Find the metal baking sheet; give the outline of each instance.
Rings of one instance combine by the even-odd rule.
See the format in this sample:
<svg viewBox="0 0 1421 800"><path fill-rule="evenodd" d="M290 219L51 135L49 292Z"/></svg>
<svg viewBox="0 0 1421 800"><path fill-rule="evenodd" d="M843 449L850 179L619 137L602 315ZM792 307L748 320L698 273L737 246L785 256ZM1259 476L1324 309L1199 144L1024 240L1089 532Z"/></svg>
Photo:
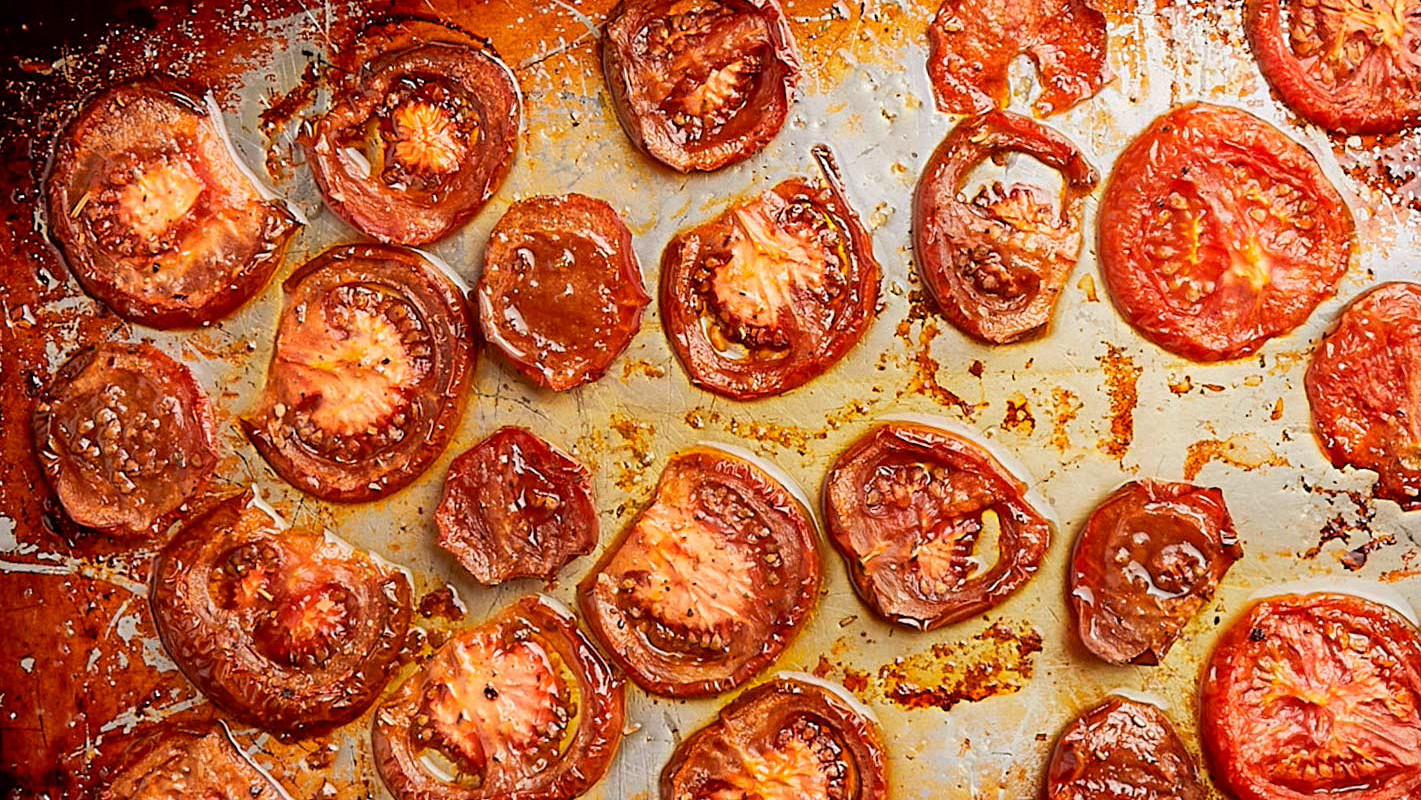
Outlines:
<svg viewBox="0 0 1421 800"><path fill-rule="evenodd" d="M304 72L328 50L330 30L352 11L326 3L271 20L249 20L233 7L232 26L258 42L239 49L240 81L216 95L240 158L308 218L272 285L231 319L194 335L119 326L106 335L148 339L192 367L216 402L222 451L220 490L251 483L295 524L320 526L411 570L418 596L451 585L473 624L527 592L543 591L566 602L596 555L576 560L551 587L524 581L492 590L479 587L434 545L432 515L449 460L501 425L523 424L579 457L593 472L605 547L643 505L669 455L698 441L740 445L782 467L816 504L827 464L878 418L930 414L968 424L1022 463L1060 523L1043 570L1022 592L981 617L925 635L876 621L852 593L839 558L824 544L827 584L810 624L772 669L809 672L844 683L873 709L886 732L895 798L1015 798L1036 795L1051 745L1062 726L1113 689L1144 691L1160 699L1197 755L1194 691L1217 629L1256 595L1298 579L1383 591L1421 608L1421 518L1370 498L1370 473L1332 470L1312 438L1302 383L1308 352L1347 300L1378 281L1421 277L1416 135L1380 142L1334 137L1299 123L1268 91L1243 41L1240 3L1109 0L1110 62L1115 77L1097 97L1047 121L1079 144L1104 176L1127 141L1173 103L1196 99L1243 107L1280 127L1312 151L1350 203L1359 222L1358 252L1336 298L1322 305L1305 326L1242 361L1213 365L1190 364L1145 342L1113 311L1098 277L1093 245L1098 191L1087 204L1085 249L1047 337L994 348L969 341L924 306L909 247L911 195L924 162L955 120L935 110L924 67L930 0L785 0L807 69L801 96L783 133L758 157L711 175L675 176L634 151L615 124L596 63L595 40L609 0L491 0L420 6L490 37L514 68L525 94L525 126L515 167L493 202L466 229L428 248L470 284L477 280L485 235L512 201L535 194L575 191L610 200L630 223L648 286L656 283L661 249L675 232L787 177L816 175L811 146L829 143L844 170L849 197L870 229L886 276L879 318L866 339L828 374L785 396L752 403L729 402L694 390L668 348L653 307L638 338L601 382L560 395L535 389L495 357L481 358L471 405L451 448L414 486L378 503L342 507L305 497L276 478L234 426L264 381L284 275L326 247L361 238L326 210L291 139L296 123L264 129L260 117L275 97L299 95ZM117 555L73 554L34 529L36 492L11 480L0 488L0 580L28 599L50 582L97 597L63 630L31 631L0 645L0 674L26 676L0 689L0 729L12 742L38 724L60 737L77 726L69 764L143 721L204 712L205 703L179 676L154 637L145 599L147 551ZM1124 480L1147 476L1223 486L1247 553L1162 665L1112 668L1089 658L1070 630L1063 576L1072 538L1091 506ZM297 797L388 797L369 760L368 716L327 737L287 744L260 732L235 728L236 738ZM610 775L587 796L620 800L655 797L657 775L678 740L708 720L732 695L687 703L657 699L630 687L628 733ZM59 271L62 288L31 308L6 307L8 336L44 338L42 375L93 334L95 308ZM68 687L85 704L36 699L40 670L77 663ZM1026 110L1037 88L1024 58L1014 68L1012 109ZM93 699L137 674L146 694L120 707ZM81 81L94 56L78 53L49 67L62 80ZM1043 174L1025 161L998 170L1015 179ZM324 107L326 92L318 87L305 114ZM0 609L23 620L23 601ZM23 439L11 414L7 442Z"/></svg>

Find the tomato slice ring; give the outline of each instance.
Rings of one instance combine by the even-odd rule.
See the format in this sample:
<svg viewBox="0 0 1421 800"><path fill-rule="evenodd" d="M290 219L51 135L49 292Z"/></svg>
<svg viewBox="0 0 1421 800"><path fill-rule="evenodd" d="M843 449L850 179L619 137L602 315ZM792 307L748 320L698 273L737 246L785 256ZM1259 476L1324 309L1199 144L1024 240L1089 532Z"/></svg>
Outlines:
<svg viewBox="0 0 1421 800"><path fill-rule="evenodd" d="M1299 115L1329 130L1353 134L1386 134L1421 121L1421 7L1415 0L1343 0L1326 3L1311 3L1294 0L1248 0L1246 22L1250 45L1263 73L1279 96Z"/></svg>
<svg viewBox="0 0 1421 800"><path fill-rule="evenodd" d="M808 797L830 800L884 800L888 794L886 763L881 732L875 722L839 694L807 680L784 676L749 690L719 712L716 719L680 743L661 775L660 792L662 800L699 800L703 798L757 798L761 800L801 800Z"/></svg>
<svg viewBox="0 0 1421 800"><path fill-rule="evenodd" d="M128 321L159 328L184 328L208 324L232 312L267 284L298 224L283 202L266 199L234 159L213 112L172 85L152 78L113 86L91 98L60 136L47 186L48 220L54 241L83 289Z"/></svg>
<svg viewBox="0 0 1421 800"><path fill-rule="evenodd" d="M677 172L711 171L742 161L764 148L785 124L801 72L792 35L777 0L621 0L604 27L601 48L604 75L620 124L636 147Z"/></svg>
<svg viewBox="0 0 1421 800"><path fill-rule="evenodd" d="M202 726L178 725L169 723L130 746L123 755L123 762L98 795L103 800L182 797L257 800L290 800L291 795L269 775L250 761L234 744L224 726L214 723Z"/></svg>
<svg viewBox="0 0 1421 800"><path fill-rule="evenodd" d="M1201 696L1201 735L1216 782L1240 800L1409 800L1421 792L1421 633L1396 611L1379 603L1348 595L1318 594L1273 598L1256 603L1222 636L1209 662Z"/></svg>
<svg viewBox="0 0 1421 800"><path fill-rule="evenodd" d="M284 284L285 298L267 383L256 408L240 424L259 452L283 479L317 498L357 503L382 497L410 483L426 469L447 445L464 412L477 354L473 314L461 289L446 275L416 252L379 245L355 245L331 248L298 269Z"/></svg>
<svg viewBox="0 0 1421 800"><path fill-rule="evenodd" d="M449 26L414 18L381 27L372 25L338 57L351 78L336 87L331 109L316 122L307 145L313 172L328 206L358 230L382 242L417 245L441 239L476 215L504 181L513 161L521 124L521 95L513 74L488 45Z"/></svg>
<svg viewBox="0 0 1421 800"><path fill-rule="evenodd" d="M1374 494L1395 501L1405 510L1421 509L1421 399L1413 389L1421 372L1421 353L1416 348L1421 339L1421 283L1390 283L1373 289L1350 304L1333 329L1315 349L1305 380L1315 433L1333 465L1375 470L1379 475Z"/></svg>
<svg viewBox="0 0 1421 800"><path fill-rule="evenodd" d="M1135 800L1204 800L1207 795L1192 757L1168 717L1157 706L1119 697L1111 697L1100 705L1086 712L1068 726L1055 745L1048 769L1046 800L1096 800L1119 797L1124 793Z"/></svg>
<svg viewBox="0 0 1421 800"><path fill-rule="evenodd" d="M1099 250L1102 273L1116 308L1139 333L1169 351L1200 362L1234 359L1255 353L1268 339L1291 331L1307 319L1319 303L1332 296L1351 259L1354 230L1352 215L1311 154L1268 123L1240 110L1198 103L1176 108L1155 121L1119 158L1101 204Z"/></svg>
<svg viewBox="0 0 1421 800"><path fill-rule="evenodd" d="M748 459L713 448L697 447L676 454L664 470L651 503L635 518L579 587L579 603L590 629L614 660L647 692L676 697L706 696L738 687L776 659L796 636L817 601L822 570L813 520L793 492Z"/></svg>
<svg viewBox="0 0 1421 800"><path fill-rule="evenodd" d="M550 582L572 559L590 552L598 542L598 514L592 501L590 478L584 466L524 428L504 427L453 461L435 517L441 547L454 556L482 584L491 586L517 578L534 578Z"/></svg>
<svg viewBox="0 0 1421 800"><path fill-rule="evenodd" d="M1058 297L1078 260L1082 244L1081 220L1085 199L1098 183L1098 174L1069 139L1028 118L998 110L962 121L934 152L917 187L914 210L914 248L922 276L939 309L962 331L990 343L1007 343L1035 335L1049 325ZM1000 160L1013 153L1027 154L1061 173L1064 181L1058 214L1038 187L1022 185L984 187L969 201L963 193L973 170L988 159Z"/></svg>
<svg viewBox="0 0 1421 800"><path fill-rule="evenodd" d="M559 800L582 795L606 773L623 736L624 692L622 681L577 627L570 613L537 596L516 602L490 621L463 631L440 648L422 669L402 684L374 715L372 746L378 771L396 800L476 800L480 798L517 798L521 800Z"/></svg>
<svg viewBox="0 0 1421 800"><path fill-rule="evenodd" d="M713 220L675 236L663 253L659 308L670 344L695 386L740 401L787 393L827 371L858 343L875 319L881 272L865 229L847 202L826 149L816 149L830 186L822 189L800 179L790 179L761 194L738 203Z"/></svg>
<svg viewBox="0 0 1421 800"><path fill-rule="evenodd" d="M1080 638L1089 650L1108 663L1158 664L1193 617L1211 601L1222 578L1243 553L1221 490L1187 484L1146 480L1129 482L1117 489L1092 512L1075 543L1068 591Z"/></svg>
<svg viewBox="0 0 1421 800"><path fill-rule="evenodd" d="M35 448L46 479L69 518L79 525L119 538L150 537L205 485L218 461L208 396L186 367L149 344L105 343L77 352L57 371L39 398L33 420Z"/></svg>
<svg viewBox="0 0 1421 800"><path fill-rule="evenodd" d="M1065 110L1095 95L1111 76L1106 60L1107 38L1106 19L1091 0L944 0L929 28L928 70L939 109L947 113L977 114L1008 105L1010 64L1020 55L1028 55L1035 64L1044 90L1033 106L1037 116L1048 116Z"/></svg>
<svg viewBox="0 0 1421 800"><path fill-rule="evenodd" d="M1037 572L1051 539L1051 523L1027 500L1027 487L981 446L957 434L916 423L884 423L859 439L836 461L825 480L824 506L828 535L845 562L858 595L884 620L918 630L931 630L966 619L995 606L1020 589ZM980 543L995 538L997 557L988 564L975 555Z"/></svg>
<svg viewBox="0 0 1421 800"><path fill-rule="evenodd" d="M643 310L649 303L629 229L608 203L577 194L554 197L534 197L515 203L492 230L477 291L483 334L519 371L539 385L561 391L599 379L639 332Z"/></svg>
<svg viewBox="0 0 1421 800"><path fill-rule="evenodd" d="M381 566L367 555L318 532L287 529L247 491L222 501L186 527L159 553L149 593L155 622L166 651L184 674L213 703L244 723L283 733L305 735L351 722L373 703L396 664L410 622L410 584L402 573Z"/></svg>

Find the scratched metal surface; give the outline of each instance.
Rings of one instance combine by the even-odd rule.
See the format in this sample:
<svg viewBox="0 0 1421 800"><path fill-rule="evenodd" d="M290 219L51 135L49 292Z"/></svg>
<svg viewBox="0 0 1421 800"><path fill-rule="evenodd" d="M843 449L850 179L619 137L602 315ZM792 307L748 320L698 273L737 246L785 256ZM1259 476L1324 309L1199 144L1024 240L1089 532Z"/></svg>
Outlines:
<svg viewBox="0 0 1421 800"><path fill-rule="evenodd" d="M1372 475L1331 470L1312 439L1302 381L1308 351L1346 301L1377 281L1419 277L1421 220L1404 188L1366 182L1366 163L1389 158L1397 174L1415 174L1409 139L1382 151L1299 125L1269 94L1242 40L1239 4L1113 3L1110 48L1115 79L1095 98L1049 121L1079 144L1105 175L1128 139L1174 102L1198 98L1243 107L1279 126L1314 152L1359 218L1359 251L1336 299L1324 304L1304 327L1242 362L1201 367L1144 343L1114 312L1098 279L1092 242L1099 191L1087 203L1087 245L1047 337L994 349L971 342L920 306L909 247L910 199L921 167L954 120L935 111L924 68L924 28L934 9L923 0L785 3L806 56L804 91L785 130L761 156L713 175L680 177L656 167L629 147L607 105L591 44L606 7L527 0L529 28L555 18L550 39L514 66L525 89L525 129L515 168L495 200L469 227L430 248L470 284L476 279L486 233L511 201L534 194L576 191L610 200L628 219L649 287L657 280L660 250L675 231L716 214L727 202L795 175L815 175L811 145L829 143L843 166L851 199L870 228L885 273L882 309L867 339L827 375L786 396L745 405L693 390L660 333L654 308L630 349L598 384L558 395L534 389L494 357L480 360L475 397L451 448L416 485L382 502L345 508L308 500L276 478L235 429L235 416L252 405L265 374L284 274L330 245L360 238L325 209L301 159L271 176L264 168L270 151L288 155L290 129L272 142L258 128L267 97L294 87L311 56L326 49L319 10L284 21L286 45L252 68L224 117L242 158L309 218L272 286L230 320L197 336L136 330L191 366L217 402L226 481L254 484L297 524L320 525L411 570L419 594L452 584L474 623L540 585L524 582L493 590L479 588L434 546L432 514L449 460L502 424L523 424L577 455L593 471L605 546L644 503L669 454L702 440L742 445L778 464L817 503L826 465L878 417L928 413L964 422L1021 462L1061 522L1047 562L1026 589L986 615L930 634L896 630L872 619L850 590L840 561L825 544L826 589L808 628L771 670L807 670L849 684L874 709L886 733L896 798L1008 798L1034 795L1054 736L1070 719L1115 687L1147 691L1160 699L1197 753L1194 695L1201 664L1219 627L1257 593L1296 579L1336 579L1391 591L1421 608L1421 579L1413 577L1421 519L1363 499ZM1063 573L1072 538L1092 505L1125 479L1148 476L1224 486L1247 554L1160 667L1107 667L1088 658L1068 629ZM589 797L654 797L656 776L677 740L709 719L731 696L689 703L660 700L629 690L629 731L610 776ZM327 769L305 766L315 743L285 744L255 731L237 731L240 742L299 797L387 795L369 764L368 716L333 736L338 755ZM889 699L895 658L948 689L974 664L988 677L958 687L982 697L946 709L907 709ZM144 555L98 565L18 548L10 532L8 569L79 571L143 594L126 567ZM203 702L180 683L158 701L105 722L106 733ZM567 602L594 556L574 561L548 593ZM1026 110L1036 89L1024 61L1017 66L1013 109ZM136 630L145 607L137 596L108 624ZM143 641L143 661L160 672L174 669L155 640ZM1039 175L1029 164L1013 164L1006 176ZM62 345L50 349L52 365L69 354Z"/></svg>

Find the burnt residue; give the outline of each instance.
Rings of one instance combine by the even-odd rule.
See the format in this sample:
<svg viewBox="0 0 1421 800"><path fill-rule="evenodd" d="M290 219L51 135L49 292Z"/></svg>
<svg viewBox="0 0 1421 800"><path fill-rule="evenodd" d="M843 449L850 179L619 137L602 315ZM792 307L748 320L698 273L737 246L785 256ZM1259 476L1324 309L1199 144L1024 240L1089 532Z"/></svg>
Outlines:
<svg viewBox="0 0 1421 800"><path fill-rule="evenodd" d="M1394 534L1376 531L1373 527L1377 512L1373 499L1365 492L1354 490L1336 490L1309 483L1303 478L1302 487L1314 496L1323 497L1333 511L1317 534L1316 543L1298 555L1305 559L1315 559L1329 549L1328 545L1337 542L1346 547L1336 558L1347 571L1358 571L1365 567L1371 554L1398 541Z"/></svg>
<svg viewBox="0 0 1421 800"><path fill-rule="evenodd" d="M1032 413L1029 399L1020 392L1016 392L1006 400L1006 411L1002 423L1003 428L1023 436L1029 436L1035 431L1036 421Z"/></svg>
<svg viewBox="0 0 1421 800"><path fill-rule="evenodd" d="M1250 432L1233 435L1226 439L1207 439L1196 441L1187 447L1183 470L1184 480L1193 481L1206 465L1212 462L1221 462L1236 468L1250 471L1266 467L1288 466L1289 462L1270 447L1257 435Z"/></svg>
<svg viewBox="0 0 1421 800"><path fill-rule="evenodd" d="M958 641L937 643L924 652L900 658L881 667L877 674L877 691L886 700L907 709L937 708L946 711L961 702L973 702L1018 691L1031 679L1035 671L1035 656L1043 650L1042 634L1025 622L999 622L970 638Z"/></svg>
<svg viewBox="0 0 1421 800"><path fill-rule="evenodd" d="M452 587L446 585L422 595L417 603L417 609L421 616L427 619L438 619L450 622L460 622L465 616L465 612L458 600Z"/></svg>
<svg viewBox="0 0 1421 800"><path fill-rule="evenodd" d="M1065 454L1071 449L1069 426L1078 416L1083 406L1077 395L1065 387L1058 386L1053 388L1051 397L1050 416L1052 427L1050 440L1052 444L1060 453Z"/></svg>
<svg viewBox="0 0 1421 800"><path fill-rule="evenodd" d="M1109 402L1109 435L1101 438L1097 447L1108 456L1119 459L1124 457L1133 442L1134 430L1134 413L1138 400L1138 381L1143 371L1122 348L1107 344L1107 354L1096 358L1104 372L1105 388Z"/></svg>

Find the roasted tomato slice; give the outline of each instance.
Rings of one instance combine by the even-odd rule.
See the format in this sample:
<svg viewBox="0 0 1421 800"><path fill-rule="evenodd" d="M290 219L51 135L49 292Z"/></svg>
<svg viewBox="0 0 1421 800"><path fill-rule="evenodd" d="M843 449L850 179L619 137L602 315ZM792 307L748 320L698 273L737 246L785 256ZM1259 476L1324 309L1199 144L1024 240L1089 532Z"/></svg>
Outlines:
<svg viewBox="0 0 1421 800"><path fill-rule="evenodd" d="M914 248L921 273L939 308L960 330L991 343L1007 343L1042 331L1050 322L1059 295L1078 260L1082 244L1081 220L1084 200L1098 182L1098 174L1071 142L1055 131L1028 118L1006 112L996 111L962 121L935 151L917 188L914 211ZM1036 185L984 186L969 200L964 192L973 170L989 158L1000 161L1017 152L1034 158L1062 174L1063 186L1058 202Z"/></svg>
<svg viewBox="0 0 1421 800"><path fill-rule="evenodd" d="M598 379L629 344L640 328L643 310L649 302L628 228L608 203L577 194L556 197L535 197L515 203L492 230L478 289L480 317L485 337L528 378L543 386L562 391Z"/></svg>
<svg viewBox="0 0 1421 800"><path fill-rule="evenodd" d="M1009 74L1012 61L1026 54L1036 66L1043 89L1033 108L1041 117L1063 111L1095 95L1108 80L1106 19L1090 0L945 0L930 25L928 70L940 110L950 113L973 114L1008 105L1010 97Z"/></svg>
<svg viewBox="0 0 1421 800"><path fill-rule="evenodd" d="M247 724L282 733L303 734L337 726L355 719L375 700L394 666L410 621L410 586L404 575L320 532L288 529L247 491L225 500L185 527L160 553L153 572L150 600L158 633L169 655L191 682L218 707Z"/></svg>
<svg viewBox="0 0 1421 800"><path fill-rule="evenodd" d="M1145 479L1124 484L1093 510L1075 543L1069 589L1081 641L1096 655L1110 663L1158 664L1185 627L1212 598L1222 578L1243 553L1221 490Z"/></svg>
<svg viewBox="0 0 1421 800"><path fill-rule="evenodd" d="M1246 24L1250 43L1263 73L1278 94L1299 115L1330 130L1356 134L1390 133L1421 121L1421 3L1416 0L1331 0L1322 3L1303 0L1248 0Z"/></svg>
<svg viewBox="0 0 1421 800"><path fill-rule="evenodd" d="M124 754L123 763L98 795L101 800L210 800L289 800L290 795L266 773L249 760L234 744L224 727L216 722L205 726L181 726L170 724L130 746Z"/></svg>
<svg viewBox="0 0 1421 800"><path fill-rule="evenodd" d="M1215 780L1238 800L1411 800L1421 794L1421 633L1399 613L1377 602L1346 595L1320 594L1274 598L1257 603L1223 635L1212 656L1202 689L1200 734Z"/></svg>
<svg viewBox="0 0 1421 800"><path fill-rule="evenodd" d="M865 335L876 314L880 274L869 237L838 187L820 188L793 178L764 193L737 204L712 221L676 235L663 253L659 313L673 349L696 386L737 400L754 399L783 393L806 383L838 362Z"/></svg>
<svg viewBox="0 0 1421 800"><path fill-rule="evenodd" d="M677 453L664 470L650 505L638 516L579 586L579 601L590 628L620 666L644 689L656 694L684 697L711 695L739 686L775 660L798 632L817 601L822 571L813 520L792 491L750 460L717 449L698 447Z"/></svg>
<svg viewBox="0 0 1421 800"><path fill-rule="evenodd" d="M329 207L363 233L385 242L418 245L440 239L472 218L500 186L513 162L521 124L521 94L512 73L491 48L471 36L460 36L455 28L431 22L412 21L371 27L336 57L349 76L336 85L330 110L316 122L307 143L314 175Z"/></svg>
<svg viewBox="0 0 1421 800"><path fill-rule="evenodd" d="M439 649L425 665L381 705L374 718L373 743L377 769L397 800L476 800L480 798L516 798L520 800L563 800L581 795L605 775L624 732L624 690L622 680L585 637L569 612L537 596L519 601L488 622L462 632Z"/></svg>
<svg viewBox="0 0 1421 800"><path fill-rule="evenodd" d="M878 427L854 443L833 465L826 481L824 504L828 534L845 561L859 596L882 618L909 627L928 631L969 617L993 607L1021 588L1036 572L1049 545L1052 524L1027 499L1028 487L978 444L956 434L917 423L893 422Z"/></svg>
<svg viewBox="0 0 1421 800"><path fill-rule="evenodd" d="M1200 780L1195 763L1168 717L1156 706L1119 697L1112 697L1072 722L1058 740L1049 763L1046 800L1204 800L1208 795Z"/></svg>
<svg viewBox="0 0 1421 800"><path fill-rule="evenodd" d="M1333 464L1375 470L1379 476L1374 492L1410 510L1421 508L1421 283L1389 283L1373 290L1354 301L1314 351L1305 381L1315 431Z"/></svg>
<svg viewBox="0 0 1421 800"><path fill-rule="evenodd" d="M416 479L444 449L463 415L477 353L473 314L461 289L451 279L418 253L388 246L353 245L332 248L298 269L284 284L285 301L265 389L255 411L241 421L248 437L280 476L302 490L323 499L346 502L368 501L388 494Z"/></svg>
<svg viewBox="0 0 1421 800"><path fill-rule="evenodd" d="M777 0L622 0L604 27L601 48L604 73L618 119L633 143L653 158L680 172L715 170L740 161L760 151L777 135L787 118L801 70L793 39Z"/></svg>
<svg viewBox="0 0 1421 800"><path fill-rule="evenodd" d="M746 692L720 711L716 719L680 744L661 774L661 800L883 800L887 797L886 760L878 724L841 693L792 676L783 676Z"/></svg>
<svg viewBox="0 0 1421 800"><path fill-rule="evenodd" d="M1099 255L1104 278L1117 309L1142 335L1173 353L1202 362L1238 358L1256 352L1268 339L1290 331L1306 320L1319 303L1332 296L1350 261L1354 228L1351 212L1309 152L1264 121L1240 110L1205 104L1180 106L1155 121L1119 158L1104 194L1100 214Z"/></svg>
<svg viewBox="0 0 1421 800"><path fill-rule="evenodd" d="M149 536L203 486L215 468L217 455L208 397L187 367L148 344L107 343L82 350L62 365L40 395L33 420L36 451L47 480L68 516L77 524L121 538Z"/></svg>
<svg viewBox="0 0 1421 800"><path fill-rule="evenodd" d="M48 223L56 243L82 288L129 321L160 328L194 327L220 319L265 286L298 224L282 202L266 199L234 159L214 110L162 81L145 79L108 88L90 100L59 138L48 183Z"/></svg>
<svg viewBox="0 0 1421 800"><path fill-rule="evenodd" d="M440 546L453 555L481 584L492 586L514 578L535 578L550 582L571 559L590 552L598 542L598 519L587 471L581 464L526 429L506 426L453 461L444 486L443 498L435 512Z"/></svg>

